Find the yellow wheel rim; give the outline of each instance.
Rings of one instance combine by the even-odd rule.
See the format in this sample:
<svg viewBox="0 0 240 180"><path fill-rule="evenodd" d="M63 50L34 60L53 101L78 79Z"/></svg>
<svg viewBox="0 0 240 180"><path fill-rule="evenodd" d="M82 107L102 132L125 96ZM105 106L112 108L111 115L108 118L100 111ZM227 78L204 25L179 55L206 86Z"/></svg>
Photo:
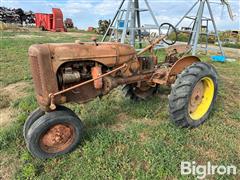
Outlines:
<svg viewBox="0 0 240 180"><path fill-rule="evenodd" d="M207 112L211 105L214 96L215 86L214 88L214 83L212 79L208 77L204 77L196 84L192 92L192 94L189 101L188 111L190 118L196 121L201 119Z"/></svg>

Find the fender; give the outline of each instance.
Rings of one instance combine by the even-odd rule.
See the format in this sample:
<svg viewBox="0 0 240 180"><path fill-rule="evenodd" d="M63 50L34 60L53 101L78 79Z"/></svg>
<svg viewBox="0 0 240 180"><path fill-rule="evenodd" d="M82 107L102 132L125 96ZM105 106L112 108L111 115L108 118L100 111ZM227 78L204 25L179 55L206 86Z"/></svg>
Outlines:
<svg viewBox="0 0 240 180"><path fill-rule="evenodd" d="M168 78L167 82L170 82L171 77L174 76L175 76L180 73L187 67L196 62L201 62L201 61L198 57L194 56L186 56L182 58L177 61L171 68L169 72Z"/></svg>

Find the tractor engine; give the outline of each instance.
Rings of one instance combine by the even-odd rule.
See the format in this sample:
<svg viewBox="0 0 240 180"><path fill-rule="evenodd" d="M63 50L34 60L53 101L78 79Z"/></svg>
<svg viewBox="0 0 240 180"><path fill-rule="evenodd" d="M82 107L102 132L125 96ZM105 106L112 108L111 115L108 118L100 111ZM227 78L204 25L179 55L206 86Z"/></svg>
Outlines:
<svg viewBox="0 0 240 180"><path fill-rule="evenodd" d="M106 73L125 64L125 68L115 73L111 74L111 77L128 77L138 73L140 66L137 58L135 49L131 46L118 43L85 43L78 42L74 43L45 44L33 45L29 48L29 58L36 95L38 102L43 110L48 111L50 104L50 95L66 89L77 84L85 82L91 79L98 78L101 74ZM60 104L73 101L75 102L82 103L89 101L103 94L103 79L99 78L94 81L83 86L67 92L63 94L56 96L54 104Z"/></svg>
<svg viewBox="0 0 240 180"><path fill-rule="evenodd" d="M98 66L98 63L90 61L82 62L74 62L66 63L59 68L57 74L57 75L59 90L61 90L67 87L93 78L96 73L95 73L97 70L97 74L100 75L102 74L103 68L105 72L108 69L99 64Z"/></svg>

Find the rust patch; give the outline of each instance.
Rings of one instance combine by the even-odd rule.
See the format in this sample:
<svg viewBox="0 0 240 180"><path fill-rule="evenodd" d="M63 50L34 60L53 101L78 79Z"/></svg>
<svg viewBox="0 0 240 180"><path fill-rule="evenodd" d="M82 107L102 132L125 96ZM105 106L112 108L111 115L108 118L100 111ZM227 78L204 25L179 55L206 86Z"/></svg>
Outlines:
<svg viewBox="0 0 240 180"><path fill-rule="evenodd" d="M71 125L66 124L57 124L52 127L44 134L42 136L40 140L40 145L43 150L49 153L55 153L63 151L69 147L72 143L76 135L74 129Z"/></svg>
<svg viewBox="0 0 240 180"><path fill-rule="evenodd" d="M196 111L197 107L201 104L203 98L204 92L204 85L202 81L199 81L196 85L193 90L189 104L189 112L190 114Z"/></svg>

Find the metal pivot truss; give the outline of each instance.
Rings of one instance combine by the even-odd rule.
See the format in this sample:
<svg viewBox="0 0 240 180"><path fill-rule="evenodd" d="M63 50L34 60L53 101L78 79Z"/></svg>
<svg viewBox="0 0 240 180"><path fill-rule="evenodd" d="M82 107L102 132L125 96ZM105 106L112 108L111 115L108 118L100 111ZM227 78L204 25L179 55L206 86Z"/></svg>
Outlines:
<svg viewBox="0 0 240 180"><path fill-rule="evenodd" d="M104 42L109 34L110 36L108 41L117 41L123 43L130 43L130 45L135 46L136 40L136 36L138 36L139 47L142 48L142 31L144 31L152 29L159 29L159 25L147 0L142 0L146 3L146 8L144 9L140 9L139 6L139 0L123 0L120 5L117 11L102 40ZM150 12L150 14L154 22L154 25L153 25L146 27L141 26L141 21L140 17L141 17L140 13L142 12L146 12L146 11ZM124 6L125 2L126 4L127 2L126 7L125 9Z"/></svg>
<svg viewBox="0 0 240 180"><path fill-rule="evenodd" d="M216 25L213 14L211 9L210 2L207 0L198 0L187 12L180 20L176 25L177 28L185 18L192 20L192 21L191 25L190 23L191 29L190 26L188 30L183 30L183 32L190 32L190 37L188 42L189 43L187 44L192 46L192 54L195 55L197 51L198 47L199 37L201 37L206 36L205 47L204 47L206 54L209 49L208 45L208 41L210 36L215 36L216 40L217 39L220 52L221 52L222 56L224 56L224 52L221 44ZM196 16L189 16L189 15L197 5L199 5ZM209 18L203 17L204 10L205 4L206 6L210 16ZM213 26L214 30L214 34L210 34L209 27L209 22L211 22Z"/></svg>

